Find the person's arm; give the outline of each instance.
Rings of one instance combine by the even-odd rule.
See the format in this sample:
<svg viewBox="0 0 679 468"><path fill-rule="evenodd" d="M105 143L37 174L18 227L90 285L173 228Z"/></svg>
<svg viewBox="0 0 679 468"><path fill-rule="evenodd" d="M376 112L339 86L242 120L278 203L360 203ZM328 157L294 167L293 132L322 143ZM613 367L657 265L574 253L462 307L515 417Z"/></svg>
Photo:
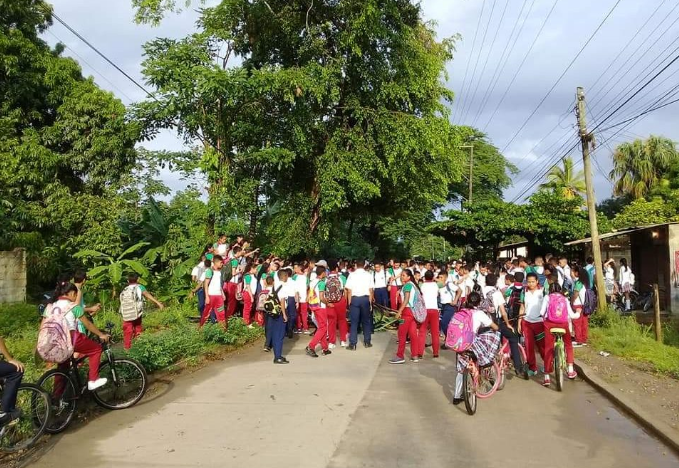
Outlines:
<svg viewBox="0 0 679 468"><path fill-rule="evenodd" d="M396 317L398 319L400 319L402 315L403 311L408 304L409 303L410 295L410 291L406 291L404 294L404 298L397 312Z"/></svg>
<svg viewBox="0 0 679 468"><path fill-rule="evenodd" d="M143 296L148 300L152 302L160 309L164 309L164 305L160 302L151 294L147 291L143 291Z"/></svg>
<svg viewBox="0 0 679 468"><path fill-rule="evenodd" d="M203 282L203 289L205 293L205 304L208 305L210 304L210 300L209 296L208 291L210 280L212 278L208 278L207 275Z"/></svg>
<svg viewBox="0 0 679 468"><path fill-rule="evenodd" d="M541 317L545 317L546 313L549 303L549 295L545 296L544 296L541 304L540 315ZM569 308L570 308L570 304L567 303Z"/></svg>
<svg viewBox="0 0 679 468"><path fill-rule="evenodd" d="M15 366L18 371L24 373L24 365L19 361L14 359L7 348L3 338L0 336L0 352L8 363Z"/></svg>
<svg viewBox="0 0 679 468"><path fill-rule="evenodd" d="M572 320L580 319L581 313L577 312L579 313L574 312L574 311L570 304L567 303L567 307L569 318Z"/></svg>
<svg viewBox="0 0 679 468"><path fill-rule="evenodd" d="M499 332L499 328L497 324L493 322L490 322L492 323L488 326L493 330L497 332L498 330Z"/></svg>
<svg viewBox="0 0 679 468"><path fill-rule="evenodd" d="M100 311L101 307L101 304L98 303L92 306L84 308L85 312L93 316Z"/></svg>
<svg viewBox="0 0 679 468"><path fill-rule="evenodd" d="M287 312L287 307L286 300L287 299L279 298L283 318L284 322L287 322L288 321Z"/></svg>
<svg viewBox="0 0 679 468"><path fill-rule="evenodd" d="M110 340L110 336L101 332L85 315L78 318L83 324L87 330L93 334L98 336L101 341L106 342Z"/></svg>
<svg viewBox="0 0 679 468"><path fill-rule="evenodd" d="M321 302L327 305L329 303L326 298L325 293L324 291L319 291L319 298L320 302Z"/></svg>
<svg viewBox="0 0 679 468"><path fill-rule="evenodd" d="M238 264L236 260L236 266L233 265L233 260L230 264L231 269L232 273L232 278L235 278L237 275Z"/></svg>

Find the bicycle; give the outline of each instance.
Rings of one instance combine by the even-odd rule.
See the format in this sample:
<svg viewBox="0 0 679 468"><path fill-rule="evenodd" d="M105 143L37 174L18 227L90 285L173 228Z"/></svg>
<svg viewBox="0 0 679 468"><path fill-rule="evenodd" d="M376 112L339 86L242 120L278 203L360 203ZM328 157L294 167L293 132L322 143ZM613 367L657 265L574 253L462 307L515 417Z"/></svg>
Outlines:
<svg viewBox="0 0 679 468"><path fill-rule="evenodd" d="M51 413L51 408L48 394L37 385L22 383L19 387L17 395L16 407L21 413L20 417L0 428L0 452L11 453L27 449L34 445L45 432ZM4 381L0 379L0 394L4 389Z"/></svg>
<svg viewBox="0 0 679 468"><path fill-rule="evenodd" d="M497 390L500 382L500 369L495 359L488 366L479 367L477 362L476 357L472 351L467 351L463 353L467 358L467 366L463 372L463 398L465 403L465 407L469 415L474 415L477 408L477 398L482 399L488 398L494 394Z"/></svg>
<svg viewBox="0 0 679 468"><path fill-rule="evenodd" d="M557 390L562 391L564 383L564 373L567 368L565 349L565 345L563 337L567 332L567 330L563 328L551 328L550 333L555 336L554 353L554 370Z"/></svg>
<svg viewBox="0 0 679 468"><path fill-rule="evenodd" d="M501 348L496 357L496 360L500 370L499 375L500 382L499 382L497 390L503 390L506 382L506 370L509 369L513 362L510 355L509 341L503 338ZM519 347L522 365L521 369L515 371L519 372L521 376L524 380L528 380L527 358L525 348L520 342Z"/></svg>
<svg viewBox="0 0 679 468"><path fill-rule="evenodd" d="M127 357L118 358L114 356L110 343L102 343L102 357L99 369L100 376L108 379L106 385L90 392L94 400L99 406L111 410L125 409L133 406L141 400L147 390L148 378L144 367L136 361ZM87 379L82 378L79 371L80 366L86 358L71 358L68 364L68 369L53 369L47 372L39 379L38 384L46 391L50 398L53 413L46 429L48 433L55 434L64 431L71 422L75 414L78 401L87 391ZM114 325L109 322L105 328L110 336Z"/></svg>

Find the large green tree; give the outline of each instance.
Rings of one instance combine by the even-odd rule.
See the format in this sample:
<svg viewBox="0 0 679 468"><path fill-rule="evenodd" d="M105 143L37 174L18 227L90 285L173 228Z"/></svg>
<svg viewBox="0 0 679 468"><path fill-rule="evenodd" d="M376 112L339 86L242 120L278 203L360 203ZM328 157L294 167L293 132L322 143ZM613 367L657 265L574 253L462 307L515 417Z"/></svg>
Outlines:
<svg viewBox="0 0 679 468"><path fill-rule="evenodd" d="M460 132L450 124L448 107L453 95L444 85L446 63L453 57L453 39L437 40L431 26L423 21L421 7L409 0L351 0L336 2L223 0L212 8L202 9L199 32L180 40L158 39L147 44L144 72L149 83L156 88L155 98L139 105L137 113L145 123L149 135L161 128L174 128L190 143L200 142L200 149L184 157L206 173L209 184L210 227L231 216L249 219L252 233L264 219L264 207L275 205L277 214L261 226L281 254L318 248L319 240L327 239L335 220L366 216L370 225L414 211L429 211L446 201L451 183L460 180ZM156 21L173 2L136 2L142 18Z"/></svg>

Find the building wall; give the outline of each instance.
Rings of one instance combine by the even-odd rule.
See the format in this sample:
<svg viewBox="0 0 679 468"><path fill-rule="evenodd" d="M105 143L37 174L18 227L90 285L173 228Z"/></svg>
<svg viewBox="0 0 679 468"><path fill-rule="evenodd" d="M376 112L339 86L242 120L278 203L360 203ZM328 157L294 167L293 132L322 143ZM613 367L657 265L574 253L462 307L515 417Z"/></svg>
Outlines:
<svg viewBox="0 0 679 468"><path fill-rule="evenodd" d="M25 249L16 249L12 251L0 251L0 303L24 302L26 298L27 275L26 254Z"/></svg>
<svg viewBox="0 0 679 468"><path fill-rule="evenodd" d="M671 281L670 241L669 243L671 225L667 226L660 226L636 231L630 234L632 255L632 271L636 274L638 289L641 293L649 290L652 284L657 283L659 287L659 299L661 310L672 311L672 292L670 286Z"/></svg>

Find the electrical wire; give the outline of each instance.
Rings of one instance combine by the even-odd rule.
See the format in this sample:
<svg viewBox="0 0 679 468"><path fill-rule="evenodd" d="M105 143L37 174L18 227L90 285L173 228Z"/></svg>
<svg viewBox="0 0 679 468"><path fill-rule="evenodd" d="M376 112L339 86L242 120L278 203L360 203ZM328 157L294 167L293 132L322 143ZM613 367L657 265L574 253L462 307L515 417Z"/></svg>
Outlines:
<svg viewBox="0 0 679 468"><path fill-rule="evenodd" d="M560 82L575 62L581 55L616 9L622 0L617 0L613 6L584 44L579 51L549 90L521 126L505 146L502 151L503 152L507 149L525 127Z"/></svg>

